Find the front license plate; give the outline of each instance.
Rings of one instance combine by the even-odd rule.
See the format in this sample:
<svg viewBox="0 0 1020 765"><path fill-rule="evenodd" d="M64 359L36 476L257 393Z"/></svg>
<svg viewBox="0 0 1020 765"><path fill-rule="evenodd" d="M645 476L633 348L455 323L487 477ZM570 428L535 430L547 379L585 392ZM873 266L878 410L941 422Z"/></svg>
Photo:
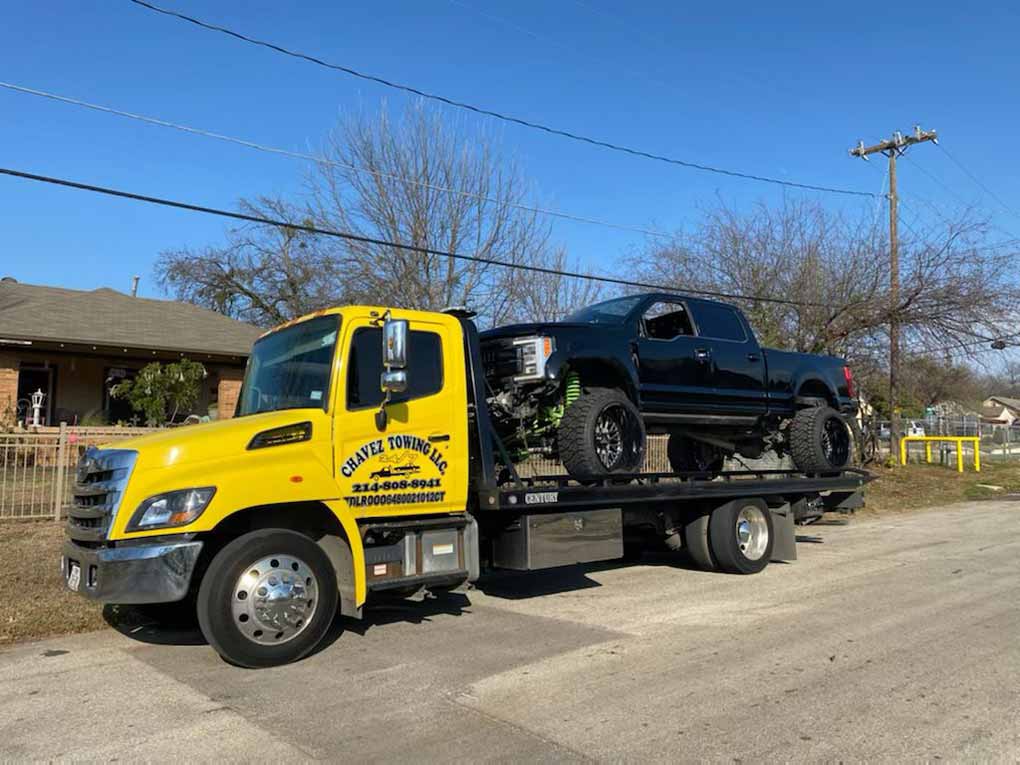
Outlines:
<svg viewBox="0 0 1020 765"><path fill-rule="evenodd" d="M81 576L81 571L80 564L71 560L67 577L67 585L69 589L76 591L79 589Z"/></svg>

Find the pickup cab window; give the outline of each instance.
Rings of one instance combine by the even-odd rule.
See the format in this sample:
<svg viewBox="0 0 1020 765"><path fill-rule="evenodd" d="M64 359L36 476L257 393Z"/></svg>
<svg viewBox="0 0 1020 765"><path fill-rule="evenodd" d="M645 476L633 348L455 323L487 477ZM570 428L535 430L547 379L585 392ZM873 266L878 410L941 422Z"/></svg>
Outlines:
<svg viewBox="0 0 1020 765"><path fill-rule="evenodd" d="M656 340L671 340L676 337L693 335L693 328L686 307L682 304L663 301L658 301L648 308L643 315L642 319L645 337Z"/></svg>
<svg viewBox="0 0 1020 765"><path fill-rule="evenodd" d="M380 378L383 371L382 356L382 328L364 327L356 330L352 339L347 369L347 408L351 410L380 406L385 396L380 387ZM391 400L397 402L420 398L438 393L443 387L443 362L440 336L433 332L412 330L409 334L408 351L408 389L403 393L393 396Z"/></svg>
<svg viewBox="0 0 1020 765"><path fill-rule="evenodd" d="M274 332L259 339L254 345L239 398L237 416L289 409L308 408L326 409L329 398L330 378L339 325L339 316L329 315L310 319Z"/></svg>
<svg viewBox="0 0 1020 765"><path fill-rule="evenodd" d="M710 303L702 303L695 306L695 319L698 329L698 333L701 337L737 342L744 342L748 339L743 323L735 310L725 305Z"/></svg>

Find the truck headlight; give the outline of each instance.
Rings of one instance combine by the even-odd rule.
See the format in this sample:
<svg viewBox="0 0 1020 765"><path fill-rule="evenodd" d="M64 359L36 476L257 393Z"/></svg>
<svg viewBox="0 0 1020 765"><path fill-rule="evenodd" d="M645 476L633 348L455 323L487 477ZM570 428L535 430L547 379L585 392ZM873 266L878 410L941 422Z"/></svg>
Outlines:
<svg viewBox="0 0 1020 765"><path fill-rule="evenodd" d="M539 380L544 379L546 362L555 349L554 338L546 336L516 339L513 344L517 349L520 373L513 378L517 381Z"/></svg>
<svg viewBox="0 0 1020 765"><path fill-rule="evenodd" d="M127 531L136 531L181 526L192 522L203 512L215 493L215 487L205 487L171 491L155 495L144 500L137 508L127 527Z"/></svg>

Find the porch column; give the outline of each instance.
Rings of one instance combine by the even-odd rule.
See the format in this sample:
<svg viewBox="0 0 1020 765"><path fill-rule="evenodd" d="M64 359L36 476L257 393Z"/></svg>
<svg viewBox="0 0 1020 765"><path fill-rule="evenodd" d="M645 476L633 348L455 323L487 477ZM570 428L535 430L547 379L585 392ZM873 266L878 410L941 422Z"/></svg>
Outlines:
<svg viewBox="0 0 1020 765"><path fill-rule="evenodd" d="M16 418L18 386L19 382L19 362L12 354L0 353L0 425L7 426L14 424Z"/></svg>
<svg viewBox="0 0 1020 765"><path fill-rule="evenodd" d="M217 419L228 419L233 417L237 402L244 373L243 369L221 369L218 374L217 397Z"/></svg>

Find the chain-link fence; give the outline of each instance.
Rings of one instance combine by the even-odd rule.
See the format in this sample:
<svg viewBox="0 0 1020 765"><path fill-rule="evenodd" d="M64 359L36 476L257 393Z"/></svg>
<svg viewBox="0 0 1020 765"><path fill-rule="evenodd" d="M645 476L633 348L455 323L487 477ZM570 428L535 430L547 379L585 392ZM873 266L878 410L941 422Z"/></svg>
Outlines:
<svg viewBox="0 0 1020 765"><path fill-rule="evenodd" d="M151 432L147 429L127 428L82 428L62 426L58 428L42 428L28 432L0 433L0 521L19 519L62 518L70 502L75 467L80 457L89 446L112 442Z"/></svg>

